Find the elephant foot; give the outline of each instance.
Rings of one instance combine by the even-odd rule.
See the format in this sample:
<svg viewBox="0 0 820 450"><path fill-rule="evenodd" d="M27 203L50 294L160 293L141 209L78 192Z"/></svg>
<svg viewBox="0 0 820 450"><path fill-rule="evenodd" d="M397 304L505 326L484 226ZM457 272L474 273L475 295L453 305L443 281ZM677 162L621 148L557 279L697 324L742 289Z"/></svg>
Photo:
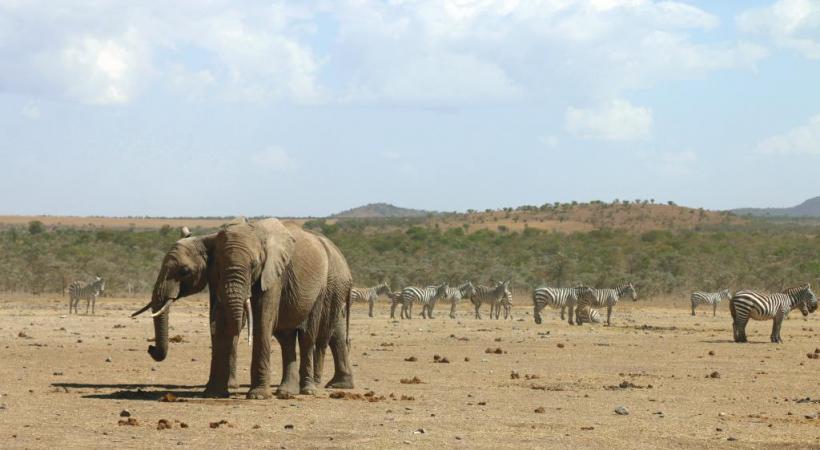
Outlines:
<svg viewBox="0 0 820 450"><path fill-rule="evenodd" d="M203 396L210 398L228 398L230 395L229 390L225 389L218 388L207 386L203 392Z"/></svg>
<svg viewBox="0 0 820 450"><path fill-rule="evenodd" d="M271 392L269 387L265 386L255 387L250 389L246 396L247 399L268 399L272 397Z"/></svg>
<svg viewBox="0 0 820 450"><path fill-rule="evenodd" d="M340 389L353 389L354 387L353 379L352 375L345 375L337 377L335 375L325 386L325 388Z"/></svg>
<svg viewBox="0 0 820 450"><path fill-rule="evenodd" d="M228 384L228 389L237 389L241 386L240 385L236 380L236 379L232 377L232 378L229 379Z"/></svg>
<svg viewBox="0 0 820 450"><path fill-rule="evenodd" d="M276 394L277 398L289 398L297 394L300 391L295 383L282 383L276 390Z"/></svg>
<svg viewBox="0 0 820 450"><path fill-rule="evenodd" d="M315 384L311 381L306 383L301 387L300 392L301 395L308 395L315 396L317 393L317 388Z"/></svg>

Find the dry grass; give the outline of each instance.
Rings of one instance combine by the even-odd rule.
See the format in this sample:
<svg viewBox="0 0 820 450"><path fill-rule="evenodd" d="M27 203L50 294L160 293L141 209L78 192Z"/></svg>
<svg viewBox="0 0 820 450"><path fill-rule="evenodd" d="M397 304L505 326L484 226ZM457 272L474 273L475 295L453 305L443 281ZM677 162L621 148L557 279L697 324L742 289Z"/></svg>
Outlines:
<svg viewBox="0 0 820 450"><path fill-rule="evenodd" d="M204 297L183 300L172 312L172 334L186 337L181 343L171 345L168 360L155 364L145 352L153 330L147 316L132 320L127 315L142 304L142 299L102 299L96 317L65 315L67 299L26 297L0 298L0 352L0 446L5 448L102 447L130 448L161 447L277 447L394 448L405 443L424 448L565 448L750 447L803 448L820 446L820 419L805 418L820 412L817 378L820 361L805 357L819 345L820 318L795 315L783 325L784 345L767 344L771 323L752 323L748 345L730 343L731 325L724 307L714 319L704 311L693 319L682 299L620 304L611 327L597 326L571 327L558 321L556 311L546 310L544 325L535 325L526 306L517 307L514 321L475 320L463 303L457 320L450 320L441 306L434 320L389 321L385 303L378 304L378 318L368 319L362 306L355 307L352 322L352 352L357 388L336 400L325 390L315 397L298 396L286 400L246 401L240 392L226 401L199 397L207 372L210 350ZM250 351L243 344L239 354L240 380L247 383ZM447 356L451 364L434 363L435 354ZM484 350L501 346L506 354L486 354ZM421 378L422 384L401 384L400 379ZM615 414L617 406L626 406L630 415ZM417 362L404 362L409 355L417 356ZM716 371L720 378L705 378Z"/></svg>

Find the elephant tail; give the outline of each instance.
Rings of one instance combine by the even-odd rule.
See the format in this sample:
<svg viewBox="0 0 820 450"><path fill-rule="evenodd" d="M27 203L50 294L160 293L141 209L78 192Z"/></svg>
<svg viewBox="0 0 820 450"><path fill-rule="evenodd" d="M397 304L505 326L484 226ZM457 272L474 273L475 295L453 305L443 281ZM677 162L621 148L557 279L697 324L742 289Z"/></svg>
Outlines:
<svg viewBox="0 0 820 450"><path fill-rule="evenodd" d="M345 309L346 325L346 344L349 348L351 342L349 329L350 327L351 298L352 296L352 287L349 287L347 292Z"/></svg>

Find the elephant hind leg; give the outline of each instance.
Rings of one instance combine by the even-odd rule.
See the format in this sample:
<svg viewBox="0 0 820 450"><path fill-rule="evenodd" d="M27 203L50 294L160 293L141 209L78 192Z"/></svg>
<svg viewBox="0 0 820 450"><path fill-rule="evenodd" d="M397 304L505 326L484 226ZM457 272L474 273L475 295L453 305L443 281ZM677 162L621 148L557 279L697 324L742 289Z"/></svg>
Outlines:
<svg viewBox="0 0 820 450"><path fill-rule="evenodd" d="M299 390L298 367L296 351L296 344L297 334L296 330L289 330L285 331L278 331L273 333L280 345L282 360L282 379L276 391L277 396L284 396L297 394Z"/></svg>
<svg viewBox="0 0 820 450"><path fill-rule="evenodd" d="M343 389L350 389L354 388L353 375L349 358L349 348L346 341L346 334L345 329L341 321L338 321L330 338L330 346L334 361L335 373L331 380L327 383L326 388Z"/></svg>
<svg viewBox="0 0 820 450"><path fill-rule="evenodd" d="M299 367L300 385L300 394L307 395L315 395L317 390L314 374L315 362L314 358L318 347L316 343L316 338L311 333L300 330L297 334L300 348L300 363Z"/></svg>

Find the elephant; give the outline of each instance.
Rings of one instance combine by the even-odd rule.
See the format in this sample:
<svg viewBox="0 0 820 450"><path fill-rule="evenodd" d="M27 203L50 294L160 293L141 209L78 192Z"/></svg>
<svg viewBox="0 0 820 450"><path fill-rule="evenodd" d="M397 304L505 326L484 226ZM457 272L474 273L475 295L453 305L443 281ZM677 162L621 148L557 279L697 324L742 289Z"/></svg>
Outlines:
<svg viewBox="0 0 820 450"><path fill-rule="evenodd" d="M155 361L163 361L168 355L168 319L170 307L177 299L198 293L210 285L211 367L205 393L212 396L227 396L227 388L236 388L236 349L239 335L227 335L223 312L217 300L218 273L214 264L216 244L219 232L193 238L187 228L182 228L182 239L176 242L164 257L149 304L131 316L135 316L152 308L155 332L155 345L149 346L148 352ZM330 320L329 317L320 317L325 325L335 326L322 336L324 345L331 345L336 371L328 387L341 388L353 388L353 383L348 357L347 328L341 328L341 320ZM329 252L334 258L334 267L339 267L339 278L350 277L344 258L335 246L326 239L322 238L333 252ZM252 332L254 322L249 298L243 303L247 309L243 317L249 316L249 334L257 334ZM322 359L314 358L315 382L319 382L321 377ZM280 340L284 360L285 353L296 354L290 347ZM316 347L317 355L324 357L325 347ZM269 348L270 334L267 339L256 338L255 342L266 341Z"/></svg>
<svg viewBox="0 0 820 450"><path fill-rule="evenodd" d="M296 224L284 224L276 219L264 219L252 223L239 219L225 226L216 235L213 253L213 270L214 282L211 286L216 298L214 309L215 342L213 354L215 374L205 392L217 396L227 395L231 348L235 344L243 324L245 300L249 298L253 319L253 345L251 363L251 385L246 397L250 399L270 398L270 334L274 334L282 348L282 379L276 394L293 394L298 386L301 394L315 394L317 380L321 378L321 358L327 345L332 345L337 370L328 387L353 388L353 375L350 369L347 339L352 278L348 265L338 248L326 237L304 230ZM341 325L342 306L346 306L345 327ZM300 353L297 379L296 352L297 339Z"/></svg>

